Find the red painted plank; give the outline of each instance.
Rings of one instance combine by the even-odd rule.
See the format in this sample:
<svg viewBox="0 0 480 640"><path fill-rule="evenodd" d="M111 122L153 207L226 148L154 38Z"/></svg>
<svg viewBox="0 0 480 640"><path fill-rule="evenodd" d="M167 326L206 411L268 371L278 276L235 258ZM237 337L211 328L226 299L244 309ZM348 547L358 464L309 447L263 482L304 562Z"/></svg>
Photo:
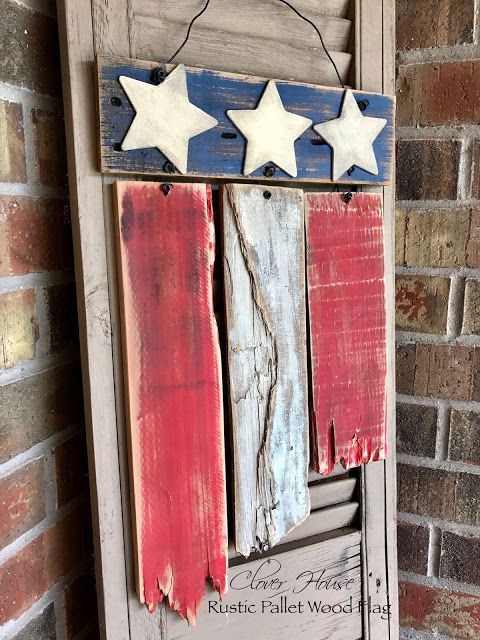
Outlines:
<svg viewBox="0 0 480 640"><path fill-rule="evenodd" d="M347 468L384 458L386 454L386 425L385 414L386 386L386 329L382 204L380 195L361 193L355 194L349 204L345 204L342 194L327 193L305 194L307 237L307 268L313 384L312 446L315 469L321 474L332 473L335 463L341 463Z"/></svg>
<svg viewBox="0 0 480 640"><path fill-rule="evenodd" d="M193 625L209 577L221 595L226 591L227 549L222 393L220 353L212 299L212 274L214 258L214 230L210 186L195 184L175 184L166 196L158 183L117 182L116 189L121 300L130 436L139 597L153 611L165 596L170 606Z"/></svg>

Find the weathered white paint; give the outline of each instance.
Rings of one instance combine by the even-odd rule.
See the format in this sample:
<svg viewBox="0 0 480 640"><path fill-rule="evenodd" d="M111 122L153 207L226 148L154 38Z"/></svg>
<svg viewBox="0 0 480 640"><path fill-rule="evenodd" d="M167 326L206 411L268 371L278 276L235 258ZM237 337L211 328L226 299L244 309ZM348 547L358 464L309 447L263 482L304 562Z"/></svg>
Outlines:
<svg viewBox="0 0 480 640"><path fill-rule="evenodd" d="M308 516L310 507L307 479L308 475L308 432L304 253L303 194L299 189L269 188L270 198L266 200L264 188L245 185L227 185L223 189L225 295L226 301L228 359L233 430L236 549L247 557L252 549L271 547Z"/></svg>
<svg viewBox="0 0 480 640"><path fill-rule="evenodd" d="M199 637L211 640L244 640L251 637L267 640L289 640L299 638L307 640L356 640L362 637L362 608L358 606L362 598L361 586L360 531L350 531L347 535L332 538L293 550L286 550L282 545L275 555L238 564L239 558L229 570L229 590L221 604L229 607L248 604L251 613L232 609L227 613L220 609L218 594L211 592L206 597L200 616L198 629L190 628L170 614L167 619L167 634L169 640L180 640ZM312 604L321 601L324 606L323 612L316 612ZM284 583L271 585L268 579L268 574ZM373 598L371 605L383 604L381 600ZM343 586L339 589L332 588L334 581ZM305 588L305 581L311 578L314 582ZM285 604L293 606L288 613L285 609ZM330 588L325 588L325 581L330 580ZM279 609L275 611L273 604L278 604ZM352 597L352 610L348 608ZM337 605L334 611L328 608Z"/></svg>
<svg viewBox="0 0 480 640"><path fill-rule="evenodd" d="M246 110L228 110L227 115L247 139L247 146L244 164L244 175L248 175L271 160L292 177L297 177L297 169L294 142L312 123L310 119L286 111L279 94L275 82L269 81L256 109Z"/></svg>
<svg viewBox="0 0 480 640"><path fill-rule="evenodd" d="M347 90L344 97L341 115L337 119L314 125L314 130L333 148L333 180L338 180L348 169L354 165L374 175L378 175L378 166L373 147L373 143L387 123L387 119L375 118L363 115L352 92Z"/></svg>
<svg viewBox="0 0 480 640"><path fill-rule="evenodd" d="M216 126L218 121L194 105L189 101L185 65L178 65L162 83L157 85L147 83L122 75L119 80L135 110L136 115L122 143L122 151L156 147L169 159L182 174L187 173L189 139Z"/></svg>

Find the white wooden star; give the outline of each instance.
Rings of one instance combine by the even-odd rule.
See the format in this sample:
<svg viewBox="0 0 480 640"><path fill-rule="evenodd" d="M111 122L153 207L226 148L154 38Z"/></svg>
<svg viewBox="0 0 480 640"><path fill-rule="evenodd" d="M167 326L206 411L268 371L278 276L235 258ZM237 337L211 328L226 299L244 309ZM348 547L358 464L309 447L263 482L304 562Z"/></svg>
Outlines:
<svg viewBox="0 0 480 640"><path fill-rule="evenodd" d="M294 142L312 123L308 118L286 111L283 104L274 81L269 81L257 108L252 110L230 110L226 112L228 116L245 137L247 141L247 146L243 174L248 175L269 161L273 162L292 177L297 177L297 169Z"/></svg>
<svg viewBox="0 0 480 640"><path fill-rule="evenodd" d="M333 180L337 180L350 168L354 165L374 175L378 175L378 166L373 147L373 143L387 123L387 119L368 117L363 115L352 92L346 90L341 113L339 118L315 125L314 129L333 149Z"/></svg>
<svg viewBox="0 0 480 640"><path fill-rule="evenodd" d="M189 139L216 126L218 121L191 103L188 96L186 72L184 65L178 65L160 85L154 85L121 75L119 80L135 110L136 115L121 146L122 150L129 150L155 147L167 157L183 175L187 171Z"/></svg>

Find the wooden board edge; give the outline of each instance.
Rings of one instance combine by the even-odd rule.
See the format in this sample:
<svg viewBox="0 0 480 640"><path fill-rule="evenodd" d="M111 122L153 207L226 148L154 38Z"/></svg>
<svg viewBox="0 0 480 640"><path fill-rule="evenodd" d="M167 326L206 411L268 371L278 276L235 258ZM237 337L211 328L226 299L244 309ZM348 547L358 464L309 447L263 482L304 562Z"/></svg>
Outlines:
<svg viewBox="0 0 480 640"><path fill-rule="evenodd" d="M92 148L91 141L87 140L85 145L74 144L76 130L95 131L94 99L95 89L92 85L91 67L94 57L94 42L91 3L78 3L74 0L65 0L57 4L57 11L61 58L65 124L68 142L67 155L69 174L69 190L72 214L72 229L80 338L91 500L97 582L97 595L101 638L130 639L127 599L125 556L118 454L115 447L105 451L95 442L106 435L115 443L117 435L116 426L111 346L105 336L101 318L94 318L88 308L88 302L101 292L95 285L96 280L107 280L104 250L103 214L99 219L98 244L84 241L85 230L82 221L82 213L102 213L102 179L91 166ZM92 390L98 381L105 391L104 411L99 410L92 398ZM91 278L88 267L88 251L98 257L96 278ZM90 362L89 354L96 341L104 342L100 359Z"/></svg>
<svg viewBox="0 0 480 640"><path fill-rule="evenodd" d="M398 570L396 560L396 476L395 423L394 300L394 187L385 184L381 190L383 196L385 243L385 281L387 320L387 459L362 469L361 478L362 512L362 527L363 531L362 550L364 571L365 597L378 594L380 590L390 607L390 616L387 624L367 616L363 619L365 640L399 640ZM393 91L395 78L394 27L395 6L393 0L382 0L381 4L374 0L355 0L355 86L377 91ZM392 154L392 185L395 180L395 158Z"/></svg>
<svg viewBox="0 0 480 640"><path fill-rule="evenodd" d="M299 85L331 92L344 93L346 88L336 86L322 85L278 78L270 78L239 73L221 71L214 69L207 70L233 80L242 80L248 82L267 82L272 79L275 83L298 86ZM142 69L149 70L164 64L169 73L181 63L167 63L163 61L143 60L120 56L110 56L99 54L96 56L97 66L100 74L103 66L129 65ZM379 95L378 91L354 88L351 92L364 95ZM194 73L204 70L204 67L196 67L185 65L186 70ZM396 103L396 94L385 94L391 101L394 106Z"/></svg>
<svg viewBox="0 0 480 640"><path fill-rule="evenodd" d="M140 473L134 462L135 458L134 451L138 446L131 419L132 409L129 380L130 362L125 329L126 313L122 292L125 290L124 267L122 260L121 241L121 211L119 205L119 201L121 186L117 180L112 186L114 223L115 229L118 287L119 293L118 297L121 328L121 337L124 384L125 412L125 420L127 432L127 449L130 486L130 508L132 524L135 584L137 593L141 603L145 602L142 570L141 525L141 516L139 512L142 502ZM127 184L131 181L125 181L121 184Z"/></svg>

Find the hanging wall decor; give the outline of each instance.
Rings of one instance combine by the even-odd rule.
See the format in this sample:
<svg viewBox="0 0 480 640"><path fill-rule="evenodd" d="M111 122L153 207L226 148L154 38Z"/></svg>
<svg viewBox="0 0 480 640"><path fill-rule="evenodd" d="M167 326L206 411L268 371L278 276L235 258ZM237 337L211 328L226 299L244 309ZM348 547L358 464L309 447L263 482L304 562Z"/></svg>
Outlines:
<svg viewBox="0 0 480 640"><path fill-rule="evenodd" d="M311 510L308 489L308 425L304 224L303 194L302 190L244 185L227 185L222 188L224 269L230 401L232 421L235 527L236 549L245 556L256 550L268 550L305 519Z"/></svg>
<svg viewBox="0 0 480 640"><path fill-rule="evenodd" d="M168 175L186 175L199 178L240 178L261 181L300 181L315 183L334 182L383 185L390 182L392 170L395 98L385 95L247 76L183 66L163 65L135 60L101 57L97 59L98 77L101 170L105 172Z"/></svg>
<svg viewBox="0 0 480 640"><path fill-rule="evenodd" d="M152 612L165 596L170 607L193 624L205 590L207 577L221 596L226 590L227 549L221 365L218 337L212 302L212 274L215 241L210 187L202 184L176 185L168 190L157 183L135 182L116 182L117 229L127 411L130 428L130 450L133 514L136 543L136 565L138 594Z"/></svg>
<svg viewBox="0 0 480 640"><path fill-rule="evenodd" d="M362 193L351 194L351 200L338 193L305 193L307 258L307 272L313 388L313 421L312 430L314 466L321 475L331 473L337 462L348 468L384 458L386 454L386 319L384 285L384 265L382 203L381 195Z"/></svg>

